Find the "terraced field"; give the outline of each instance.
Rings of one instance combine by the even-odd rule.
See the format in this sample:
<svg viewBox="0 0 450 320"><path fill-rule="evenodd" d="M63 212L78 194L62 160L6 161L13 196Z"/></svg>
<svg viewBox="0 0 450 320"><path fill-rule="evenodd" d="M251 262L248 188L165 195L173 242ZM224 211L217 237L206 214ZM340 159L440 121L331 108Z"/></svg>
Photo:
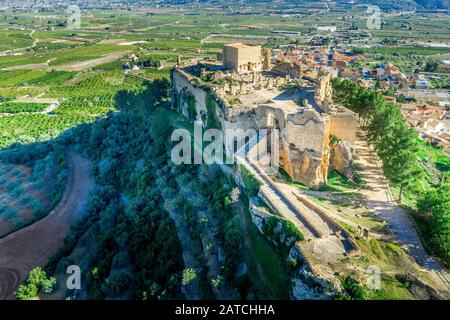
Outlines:
<svg viewBox="0 0 450 320"><path fill-rule="evenodd" d="M0 147L4 147L16 142L25 143L47 140L57 137L60 133L75 125L85 122L91 122L110 111L115 111L115 95L122 90L138 90L144 81L136 77L126 76L120 69L114 68L106 71L100 70L83 72L65 71L48 71L26 70L3 71L0 75L0 102L0 119ZM15 98L23 100L24 97L30 97L55 98L64 101L50 114L41 113L47 108L49 104L14 102Z"/></svg>

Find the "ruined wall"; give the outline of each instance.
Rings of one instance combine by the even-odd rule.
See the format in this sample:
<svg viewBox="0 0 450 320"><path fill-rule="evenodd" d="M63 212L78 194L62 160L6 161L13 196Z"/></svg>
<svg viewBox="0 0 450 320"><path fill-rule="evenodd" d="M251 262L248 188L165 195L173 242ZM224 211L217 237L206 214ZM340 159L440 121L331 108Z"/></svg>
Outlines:
<svg viewBox="0 0 450 320"><path fill-rule="evenodd" d="M280 133L279 150L279 163L293 180L303 183L309 187L316 188L326 183L328 174L329 154L329 123L326 116L322 115L315 111L307 109L297 113L286 114L282 109L271 106L261 105L255 109L255 129L268 128L274 128L279 129Z"/></svg>
<svg viewBox="0 0 450 320"><path fill-rule="evenodd" d="M210 103L214 104L214 115L220 123L220 127L225 136L228 130L240 130L244 132L249 129L278 129L280 133L279 146L279 163L293 180L300 182L311 188L318 188L326 183L329 169L330 159L329 136L333 134L344 140L354 141L351 128L355 122L351 118L338 116L333 120L327 115L321 114L311 109L306 109L297 113L290 113L273 105L261 105L248 110L243 110L230 116L230 111L237 107L228 105L212 93L202 88L195 87L191 82L195 79L184 72L175 69L172 76L175 93L189 92L195 98L196 120L202 120L206 128L211 111L208 114L208 94ZM225 140L225 147L228 152L234 150L234 140ZM189 107L186 103L182 105L180 112L189 117ZM349 130L338 128L348 122ZM239 145L243 145L243 141L239 141Z"/></svg>
<svg viewBox="0 0 450 320"><path fill-rule="evenodd" d="M358 123L358 119L356 114L348 110L341 112L338 111L334 112L330 112L329 116L330 122L330 134L335 136L340 139L348 141L353 144L355 142Z"/></svg>
<svg viewBox="0 0 450 320"><path fill-rule="evenodd" d="M282 62L277 64L272 67L271 71L284 76L285 75L289 75L295 78L297 78L301 76L301 68L299 65L286 62Z"/></svg>
<svg viewBox="0 0 450 320"><path fill-rule="evenodd" d="M207 101L212 101L208 97L211 93L202 88L196 87L190 83L194 78L185 72L178 70L174 70L171 74L173 86L173 95L172 104L175 109L177 106L177 99L182 95L188 93L195 99L195 121L202 121L205 128L208 122L208 108ZM222 109L217 102L213 100L215 117L221 122L224 118L224 114ZM190 115L189 105L184 100L178 111L188 118L191 118ZM209 112L211 117L211 107Z"/></svg>
<svg viewBox="0 0 450 320"><path fill-rule="evenodd" d="M326 117L319 114L312 110L305 110L301 113L294 114L288 116L286 128L284 136L287 148L287 159L283 159L285 162L283 166L293 180L301 182L310 187L317 188L326 183L328 172L328 161L329 157L328 146L328 126ZM285 168L286 161L289 162Z"/></svg>

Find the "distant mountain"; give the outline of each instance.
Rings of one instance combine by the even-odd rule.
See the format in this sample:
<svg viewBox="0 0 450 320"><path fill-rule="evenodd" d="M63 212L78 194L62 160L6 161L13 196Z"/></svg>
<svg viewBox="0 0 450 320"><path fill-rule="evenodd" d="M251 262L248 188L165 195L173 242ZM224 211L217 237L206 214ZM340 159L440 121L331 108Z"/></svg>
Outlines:
<svg viewBox="0 0 450 320"><path fill-rule="evenodd" d="M352 0L356 4L367 4L378 5L384 10L400 10L423 9L450 9L450 0ZM296 4L300 6L304 3L310 3L312 2L317 3L322 1L314 0L166 0L162 1L155 1L165 5L176 4L204 3L215 4L254 4L261 3L268 4L273 3L274 5L283 3ZM348 3L353 2L350 0L333 0L339 3ZM326 2L325 0L321 2Z"/></svg>
<svg viewBox="0 0 450 320"><path fill-rule="evenodd" d="M414 8L415 9L450 9L450 0L400 0L402 1L396 0L356 0L356 2L361 3L369 3L383 7L386 9L393 9L397 10L400 6L406 9Z"/></svg>
<svg viewBox="0 0 450 320"><path fill-rule="evenodd" d="M417 3L425 8L430 9L449 9L450 7L450 0L416 0Z"/></svg>

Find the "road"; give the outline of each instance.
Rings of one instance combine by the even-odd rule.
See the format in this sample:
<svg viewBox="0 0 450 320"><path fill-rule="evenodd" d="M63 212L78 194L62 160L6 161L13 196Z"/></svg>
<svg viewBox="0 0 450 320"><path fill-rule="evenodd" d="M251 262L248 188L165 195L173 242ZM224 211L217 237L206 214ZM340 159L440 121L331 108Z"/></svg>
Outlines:
<svg viewBox="0 0 450 320"><path fill-rule="evenodd" d="M13 294L17 287L26 277L31 269L37 266L44 266L48 260L58 249L63 243L64 238L70 233L70 227L80 221L86 211L88 195L95 182L92 177L92 166L90 162L73 151L68 151L66 156L69 168L69 176L64 194L59 204L43 219L27 227L0 239L0 300L9 299L15 299Z"/></svg>

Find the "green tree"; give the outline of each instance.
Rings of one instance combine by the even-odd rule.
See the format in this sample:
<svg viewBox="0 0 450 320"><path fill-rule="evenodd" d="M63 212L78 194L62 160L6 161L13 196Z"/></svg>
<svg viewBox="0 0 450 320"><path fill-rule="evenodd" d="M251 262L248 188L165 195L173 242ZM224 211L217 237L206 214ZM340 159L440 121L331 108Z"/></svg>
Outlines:
<svg viewBox="0 0 450 320"><path fill-rule="evenodd" d="M24 283L20 285L16 293L16 298L19 300L29 300L34 298L38 296L40 291L42 290L46 293L52 293L53 289L56 284L56 279L53 277L48 278L45 271L41 267L36 267L30 271L29 275Z"/></svg>
<svg viewBox="0 0 450 320"><path fill-rule="evenodd" d="M380 79L376 79L375 85L375 89L381 89L382 86L381 83Z"/></svg>
<svg viewBox="0 0 450 320"><path fill-rule="evenodd" d="M188 268L183 271L182 279L182 283L184 286L189 284L190 283L197 277L196 270L192 268Z"/></svg>

